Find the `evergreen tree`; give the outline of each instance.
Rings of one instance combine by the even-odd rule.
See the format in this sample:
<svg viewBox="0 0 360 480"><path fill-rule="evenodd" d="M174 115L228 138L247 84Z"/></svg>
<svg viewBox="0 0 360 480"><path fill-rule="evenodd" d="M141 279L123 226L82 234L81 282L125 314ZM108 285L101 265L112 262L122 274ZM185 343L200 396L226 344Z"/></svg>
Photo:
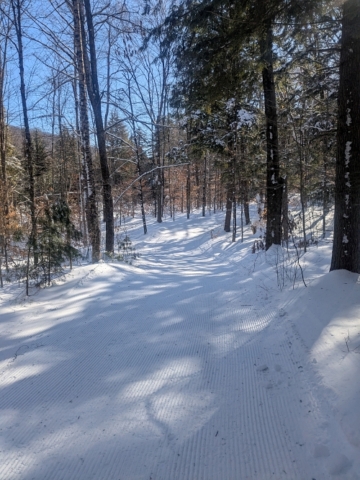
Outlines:
<svg viewBox="0 0 360 480"><path fill-rule="evenodd" d="M62 265L65 259L69 259L71 267L73 259L80 255L78 250L72 246L71 241L80 239L80 233L76 229L70 218L70 209L68 205L63 199L51 205L46 204L43 216L38 220L39 230L37 249L38 248L39 261L35 271L41 272L44 280L50 284L52 274L62 270Z"/></svg>
<svg viewBox="0 0 360 480"><path fill-rule="evenodd" d="M277 114L273 60L273 28L275 21L284 20L288 21L302 14L311 2L295 0L285 2L280 0L275 0L264 3L257 0L244 0L236 2L230 0L204 1L200 2L184 2L166 19L165 27L169 33L164 48L168 47L170 42L175 42L178 61L177 66L181 78L176 94L185 104L193 106L197 102L211 101L221 99L228 99L241 94L241 90L247 77L247 84L256 82L256 66L250 59L250 50L257 60L258 68L261 68L266 122L267 168L267 220L266 247L281 243L281 216L283 181L280 175L280 160L279 156Z"/></svg>

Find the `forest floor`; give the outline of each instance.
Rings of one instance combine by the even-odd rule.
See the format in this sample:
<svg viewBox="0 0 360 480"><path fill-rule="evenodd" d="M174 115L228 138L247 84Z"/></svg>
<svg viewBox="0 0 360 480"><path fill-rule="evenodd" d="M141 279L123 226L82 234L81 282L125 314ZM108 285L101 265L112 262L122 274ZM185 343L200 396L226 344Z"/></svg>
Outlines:
<svg viewBox="0 0 360 480"><path fill-rule="evenodd" d="M204 217L195 212L189 221L181 214L174 221L167 219L160 225L150 222L148 235L143 237L138 219L128 222L126 230L141 257L131 262L101 262L95 265L84 264L68 271L50 287L41 289L26 299L23 286L7 285L0 292L0 479L5 480L257 480L280 479L295 480L360 479L360 276L343 271L328 273L332 245L329 239L312 246L300 260L306 285L302 281L293 248L289 258L282 248L250 253L257 236L246 228L243 242L231 243L231 234L222 232L223 213Z"/></svg>

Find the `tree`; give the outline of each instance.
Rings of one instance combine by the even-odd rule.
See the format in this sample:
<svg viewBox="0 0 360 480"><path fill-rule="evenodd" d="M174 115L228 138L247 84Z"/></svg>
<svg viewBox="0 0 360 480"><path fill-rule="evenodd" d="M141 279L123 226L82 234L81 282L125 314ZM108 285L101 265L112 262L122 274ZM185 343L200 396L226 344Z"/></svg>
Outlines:
<svg viewBox="0 0 360 480"><path fill-rule="evenodd" d="M20 79L20 87L24 126L25 139L24 144L24 152L25 162L28 178L28 201L30 209L31 225L31 231L29 239L29 246L33 248L35 265L37 262L37 219L35 199L35 181L32 139L28 116L28 112L26 88L25 77L23 40L22 17L23 13L22 9L23 5L21 0L11 0L11 5L13 17L12 18L16 33L16 40L17 38L16 48L18 56Z"/></svg>
<svg viewBox="0 0 360 480"><path fill-rule="evenodd" d="M310 6L314 7L314 2L307 0L273 0L265 2L258 0L244 0L236 2L232 0L203 0L199 2L188 1L180 3L167 18L163 27L167 33L166 39L163 43L164 50L175 41L179 78L175 90L175 96L179 99L177 104L190 110L202 103L210 104L219 99L227 100L234 96L240 100L245 93L241 92L256 82L256 70L261 67L262 77L266 125L267 177L267 215L266 248L281 243L281 219L283 180L280 174L280 167L276 97L274 75L273 32L276 24L286 23L288 29L298 19L307 16L306 9ZM158 36L162 29L156 29L153 33ZM257 60L252 61L251 56Z"/></svg>
<svg viewBox="0 0 360 480"><path fill-rule="evenodd" d="M51 205L46 201L44 212L39 221L39 234L38 238L39 260L38 264L35 269L42 273L43 277L49 285L51 282L51 274L62 270L62 264L67 257L70 262L70 267L72 264L72 259L79 256L79 252L71 244L71 240L79 240L81 233L77 231L70 218L70 209L65 200L60 200Z"/></svg>
<svg viewBox="0 0 360 480"><path fill-rule="evenodd" d="M340 63L340 79L338 101L337 157L336 163L335 204L334 231L334 239L331 266L330 270L346 269L352 272L360 273L360 87L360 38L359 34L360 16L360 0L346 0L342 7L342 33Z"/></svg>
<svg viewBox="0 0 360 480"><path fill-rule="evenodd" d="M94 115L98 146L100 163L103 185L104 217L106 228L105 250L109 253L114 253L114 226L113 203L112 192L106 146L106 138L102 114L101 97L99 86L96 48L95 41L95 32L93 22L93 16L89 0L80 0L80 19L81 17L81 2L84 1L86 19L88 44L90 57L87 59L86 42L86 37L83 28L85 22L81 22L81 29L83 45L83 52L85 60L85 68L88 92Z"/></svg>
<svg viewBox="0 0 360 480"><path fill-rule="evenodd" d="M81 139L81 148L83 159L83 172L82 170L83 185L86 197L86 215L92 249L92 259L95 263L100 257L100 234L98 213L96 201L96 193L92 154L90 143L90 130L88 112L88 108L84 61L84 50L83 37L81 34L81 16L79 0L73 0L72 6L73 10L75 58L78 76L79 100L80 133Z"/></svg>

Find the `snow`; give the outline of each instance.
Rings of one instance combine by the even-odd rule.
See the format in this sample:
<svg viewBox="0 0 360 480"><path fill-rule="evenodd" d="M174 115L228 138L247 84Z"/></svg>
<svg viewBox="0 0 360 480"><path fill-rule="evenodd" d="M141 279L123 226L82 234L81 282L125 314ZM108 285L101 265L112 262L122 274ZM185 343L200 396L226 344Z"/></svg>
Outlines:
<svg viewBox="0 0 360 480"><path fill-rule="evenodd" d="M348 167L350 161L351 155L351 147L352 143L351 141L347 141L346 143L345 150L345 166Z"/></svg>
<svg viewBox="0 0 360 480"><path fill-rule="evenodd" d="M223 213L204 217L195 212L189 221L181 214L158 225L150 220L148 236L141 235L141 221L135 219L126 224L126 231L141 257L130 264L118 262L78 266L55 282L52 287L38 290L27 300L21 286L7 285L0 292L0 406L1 410L0 478L28 480L152 479L157 480L329 479L360 480L360 284L358 275L344 271L328 272L332 245L327 239L314 246L300 259L307 288L302 281L297 262L289 262L287 251L279 247L251 255L251 246L257 237L246 228L243 242L231 243L231 233L222 232Z"/></svg>
<svg viewBox="0 0 360 480"><path fill-rule="evenodd" d="M241 108L237 111L238 125L238 129L245 125L250 126L255 123L255 117L253 113Z"/></svg>
<svg viewBox="0 0 360 480"><path fill-rule="evenodd" d="M351 115L351 109L347 108L347 112L346 125L350 127L352 122Z"/></svg>

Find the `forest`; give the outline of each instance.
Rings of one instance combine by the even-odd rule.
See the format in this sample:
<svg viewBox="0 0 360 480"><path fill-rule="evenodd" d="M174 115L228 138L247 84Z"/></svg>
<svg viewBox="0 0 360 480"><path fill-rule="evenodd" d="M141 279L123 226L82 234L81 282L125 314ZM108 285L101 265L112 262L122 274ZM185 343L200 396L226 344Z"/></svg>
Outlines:
<svg viewBox="0 0 360 480"><path fill-rule="evenodd" d="M360 480L360 0L0 0L0 480Z"/></svg>
<svg viewBox="0 0 360 480"><path fill-rule="evenodd" d="M268 249L273 245L287 245L295 240L304 249L317 239L306 230L310 206L321 208L321 238L327 237L327 215L335 207L333 248L330 269L360 273L360 37L360 0L184 0L179 2L143 0L122 1L112 0L0 0L0 250L0 282L25 279L27 291L32 282L47 282L66 259L71 263L80 253L94 262L116 256L122 244L118 232L127 215L141 218L144 236L150 216L158 222L200 209L203 216L223 210L225 232L232 232L232 242L241 241L244 226L249 224L257 236L252 249ZM299 200L299 211L296 219L289 209L293 197ZM250 219L249 204L258 203L258 220Z"/></svg>

